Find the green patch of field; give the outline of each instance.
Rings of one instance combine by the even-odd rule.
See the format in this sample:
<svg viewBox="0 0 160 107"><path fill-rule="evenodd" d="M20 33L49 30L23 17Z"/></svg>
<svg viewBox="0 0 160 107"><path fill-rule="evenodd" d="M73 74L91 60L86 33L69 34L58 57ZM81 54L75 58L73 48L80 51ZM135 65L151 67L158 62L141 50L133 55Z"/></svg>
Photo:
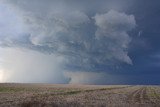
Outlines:
<svg viewBox="0 0 160 107"><path fill-rule="evenodd" d="M24 91L25 89L24 88L20 88L8 87L0 87L0 92L15 92Z"/></svg>

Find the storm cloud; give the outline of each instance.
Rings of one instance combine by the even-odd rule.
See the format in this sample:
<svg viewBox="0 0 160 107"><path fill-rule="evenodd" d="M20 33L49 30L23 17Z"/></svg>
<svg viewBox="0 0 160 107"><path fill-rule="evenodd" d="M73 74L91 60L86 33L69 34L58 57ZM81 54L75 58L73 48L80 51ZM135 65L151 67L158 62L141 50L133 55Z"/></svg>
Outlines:
<svg viewBox="0 0 160 107"><path fill-rule="evenodd" d="M105 6L101 10L97 9L93 9L93 6L88 7L80 4L76 7L70 5L64 1L59 2L55 1L34 0L33 2L29 1L21 0L16 0L14 1L9 0L1 2L0 11L2 15L0 18L0 33L0 42L1 50L7 53L12 53L11 55L6 54L2 59L6 61L11 60L12 64L2 65L2 69L9 69L12 65L13 69L7 71L10 76L8 77L8 81L12 81L35 82L43 82L66 83L68 82L73 83L85 83L85 81L82 81L84 74L89 75L93 73L93 76L89 77L94 79L88 82L91 83L99 83L101 82L96 82L94 77L101 78L105 78L105 76L98 76L99 72L103 74L107 75L107 71L114 69L116 65L121 63L128 64L132 65L132 60L128 54L129 45L133 38L127 33L131 31L137 26L136 24L135 15L122 12L124 4L122 2L119 6L116 2L106 1L111 4L106 8ZM105 66L106 68L102 70L97 66ZM29 78L27 79L23 76L27 74ZM81 77L77 80L74 79L77 78L77 74ZM19 55L14 59L15 54ZM70 1L70 3L75 3ZM10 49L6 51L6 49Z"/></svg>

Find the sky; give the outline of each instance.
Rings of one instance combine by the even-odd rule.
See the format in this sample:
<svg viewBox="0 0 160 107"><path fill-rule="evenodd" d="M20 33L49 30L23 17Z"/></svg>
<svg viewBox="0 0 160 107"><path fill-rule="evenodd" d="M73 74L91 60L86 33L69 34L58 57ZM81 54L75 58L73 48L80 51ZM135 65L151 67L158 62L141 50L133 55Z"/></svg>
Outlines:
<svg viewBox="0 0 160 107"><path fill-rule="evenodd" d="M160 84L160 41L160 0L89 0L1 0L0 3L0 82L32 83L36 83L81 84L156 84Z"/></svg>

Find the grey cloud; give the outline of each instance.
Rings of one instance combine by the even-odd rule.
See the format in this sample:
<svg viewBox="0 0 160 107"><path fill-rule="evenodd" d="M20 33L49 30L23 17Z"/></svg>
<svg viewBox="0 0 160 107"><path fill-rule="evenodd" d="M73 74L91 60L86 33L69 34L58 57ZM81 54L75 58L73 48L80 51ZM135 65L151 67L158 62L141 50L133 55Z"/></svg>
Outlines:
<svg viewBox="0 0 160 107"><path fill-rule="evenodd" d="M46 46L55 52L64 55L62 54L67 54L76 57L76 61L77 65L82 65L79 63L86 63L86 64L94 62L97 63L104 63L106 59L107 60L117 60L128 63L128 64L132 64L132 62L128 55L127 48L128 50L128 44L130 43L131 39L127 32L134 28L136 25L135 20L133 15L126 15L125 13L121 13L112 10L107 13L99 15L97 13L95 17L94 16L96 27L97 25L97 30L95 31L95 35L91 35L90 38L88 38L90 34L82 28L87 25L90 27L89 19L87 15L85 13L79 12L72 12L67 15L64 13L58 13L54 14L54 13L45 17L35 16L29 16L26 20L30 22L29 23L28 27L30 28L31 38L30 37L31 41L34 45L42 46ZM96 56L94 55L97 54Z"/></svg>
<svg viewBox="0 0 160 107"><path fill-rule="evenodd" d="M136 23L134 15L129 15L125 13L108 9L104 9L98 14L96 10L91 14L87 11L87 7L84 8L83 5L80 5L81 9L79 8L72 9L68 3L64 2L51 1L45 2L41 0L39 1L35 0L32 2L16 0L15 1L7 0L7 7L3 7L6 9L9 7L13 8L13 12L9 13L11 10L6 10L6 14L7 13L13 17L19 17L13 24L14 28L8 23L13 20L9 17L6 21L5 18L9 16L7 14L4 18L0 19L0 22L4 20L7 25L7 29L10 28L12 29L9 35L1 36L8 30L1 30L0 41L1 47L17 47L20 49L25 49L34 50L45 53L46 56L42 60L51 58L53 60L46 60L45 63L40 62L40 65L49 64L48 66L43 67L44 72L41 71L38 75L43 74L43 76L46 68L50 71L46 75L52 74L52 69L56 71L61 73L60 76L61 78L63 73L68 77L72 77L73 78L71 82L74 82L75 77L74 73L70 74L62 72L68 70L75 71L99 71L98 65L107 67L108 70L110 66L113 67L118 63L122 63L132 64L132 61L128 55L128 46L131 40L131 36L127 33L136 27ZM50 64L55 64L60 59L54 60L55 56L59 56L64 58L63 62L52 68ZM29 69L30 71L40 70L33 67L33 69ZM57 67L62 68L61 65L65 68L58 70ZM24 70L25 74L29 71ZM18 72L23 69L18 70L15 68ZM28 69L28 68L23 67L24 69ZM41 57L37 57L38 60ZM49 76L49 79L53 78ZM16 77L15 75L12 77ZM42 80L38 78L40 81ZM57 73L54 74L57 75ZM88 75L90 74L86 73Z"/></svg>
<svg viewBox="0 0 160 107"><path fill-rule="evenodd" d="M116 83L118 84L122 82L122 83L126 80L124 79L123 78L123 77L119 75L112 75L102 72L92 72L78 71L74 72L76 71L72 72L71 71L69 72L65 72L64 75L65 77L70 79L69 83L74 84L78 84L76 83L83 84L94 84L92 83L97 84L107 84Z"/></svg>
<svg viewBox="0 0 160 107"><path fill-rule="evenodd" d="M46 45L49 47L54 47L56 42L61 42L60 39L68 38L72 38L75 39L76 33L73 29L78 29L80 25L87 23L89 20L89 18L82 12L76 11L72 11L74 12L66 13L68 12L58 13L50 13L46 16L29 16L25 19L28 21L28 26L31 32L31 38L30 38L32 43L36 45ZM68 42L72 42L72 40L71 40ZM69 37L64 37L67 36Z"/></svg>
<svg viewBox="0 0 160 107"><path fill-rule="evenodd" d="M69 55L69 58L78 65L89 65L88 67L95 64L111 64L115 59L129 64L133 64L127 53L128 44L130 43L131 39L127 33L129 31L135 27L135 20L133 15L128 15L124 13L120 13L112 10L107 13L103 14L96 14L92 20L84 12L71 10L68 14L68 10L59 11L53 12L50 11L46 14L41 14L41 12L36 12L28 11L21 9L22 14L23 22L25 30L28 35L26 39L29 42L26 42L26 48L28 45L28 48L46 52L52 52L56 54ZM19 42L21 37L18 36L18 38L11 38L4 42L14 46L19 45L24 43ZM93 33L88 33L88 31L93 25L97 30L91 32ZM92 24L94 18L95 22L95 26ZM108 60L108 63L105 62Z"/></svg>
<svg viewBox="0 0 160 107"><path fill-rule="evenodd" d="M8 3L13 4L22 9L22 8L28 11L40 12L39 11L46 13L45 12L51 11L49 10L51 9L53 11L62 11L67 9L72 10L77 10L84 11L88 13L89 12L94 12L92 13L99 12L106 12L106 11L111 9L123 11L127 9L129 5L130 6L136 1L130 0L118 0L120 1L114 0L100 0L96 1L90 0L80 0L82 1L76 0L44 0L12 0L3 0L1 1L10 2ZM94 8L97 7L99 8Z"/></svg>
<svg viewBox="0 0 160 107"><path fill-rule="evenodd" d="M112 10L105 14L96 14L95 18L94 16L95 22L95 23L97 26L98 27L96 32L96 36L97 40L101 41L101 39L105 39L107 41L103 43L102 42L103 46L107 49L103 50L106 52L104 53L112 54L111 58L112 57L119 60L123 62L125 62L129 64L132 64L132 62L128 55L127 56L128 51L127 53L128 46L131 40L130 36L126 33L134 28L135 28L136 24L135 19L133 15L128 15L124 13L120 13L116 11Z"/></svg>

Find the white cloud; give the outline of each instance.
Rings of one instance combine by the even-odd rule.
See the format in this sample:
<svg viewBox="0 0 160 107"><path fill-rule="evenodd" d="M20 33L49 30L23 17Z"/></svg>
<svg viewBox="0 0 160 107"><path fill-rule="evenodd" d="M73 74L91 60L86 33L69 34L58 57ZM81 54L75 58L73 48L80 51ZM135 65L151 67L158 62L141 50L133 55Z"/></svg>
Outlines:
<svg viewBox="0 0 160 107"><path fill-rule="evenodd" d="M120 31L118 32L125 31L129 31L133 29L134 27L135 29L136 24L135 19L133 15L127 15L127 14L112 10L111 9L108 13L102 14L96 14L94 18L96 21L95 23L100 29L105 30L109 33L110 32L112 33L114 31Z"/></svg>

